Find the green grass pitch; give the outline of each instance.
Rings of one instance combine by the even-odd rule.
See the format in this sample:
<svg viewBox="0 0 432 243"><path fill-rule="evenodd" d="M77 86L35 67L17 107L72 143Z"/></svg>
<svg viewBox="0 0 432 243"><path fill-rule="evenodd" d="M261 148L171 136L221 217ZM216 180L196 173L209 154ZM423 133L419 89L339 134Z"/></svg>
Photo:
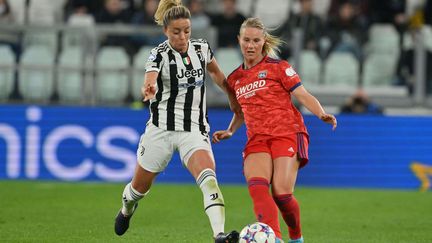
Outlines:
<svg viewBox="0 0 432 243"><path fill-rule="evenodd" d="M201 243L212 242L210 226L203 210L201 194L196 185L155 184L150 193L140 204L127 233L121 237L116 236L113 229L114 219L121 204L120 199L124 184L100 183L71 183L28 181L0 181L0 242L78 242L82 243L93 242L155 242L170 243L174 242ZM357 243L374 242L380 243L415 242L432 242L432 192L421 193L416 191L340 189L297 187L296 196L300 202L303 231L306 243ZM245 225L254 221L251 203L245 185L222 185L226 206L226 230L235 229L239 230ZM284 227L284 240L287 240L287 231Z"/></svg>

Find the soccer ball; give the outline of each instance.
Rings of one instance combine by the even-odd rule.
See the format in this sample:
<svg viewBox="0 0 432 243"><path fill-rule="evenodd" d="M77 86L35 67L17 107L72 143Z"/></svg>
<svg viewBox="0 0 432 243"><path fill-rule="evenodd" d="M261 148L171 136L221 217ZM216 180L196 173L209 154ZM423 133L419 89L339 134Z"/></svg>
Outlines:
<svg viewBox="0 0 432 243"><path fill-rule="evenodd" d="M275 243L276 237L275 233L274 232L271 228L271 227L266 224L259 222L255 222L257 223L250 224L244 227L240 233L240 236L239 243Z"/></svg>

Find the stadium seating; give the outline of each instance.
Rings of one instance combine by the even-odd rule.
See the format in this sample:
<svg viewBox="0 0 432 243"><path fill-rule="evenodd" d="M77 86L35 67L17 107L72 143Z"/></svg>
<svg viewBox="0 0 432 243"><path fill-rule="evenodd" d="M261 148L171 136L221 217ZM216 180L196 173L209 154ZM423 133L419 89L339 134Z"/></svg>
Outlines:
<svg viewBox="0 0 432 243"><path fill-rule="evenodd" d="M370 27L369 34L369 40L367 44L367 49L366 47L368 53L386 53L395 55L399 55L399 49L400 37L396 30L394 26L390 24L374 24Z"/></svg>
<svg viewBox="0 0 432 243"><path fill-rule="evenodd" d="M359 65L357 60L351 53L335 52L326 60L324 68L324 85L338 86L355 87L358 85Z"/></svg>
<svg viewBox="0 0 432 243"><path fill-rule="evenodd" d="M264 23L266 27L271 28L276 28L282 24L290 15L290 11L292 0L272 0L270 5L268 0L256 0L255 7L255 11L253 15L260 18Z"/></svg>
<svg viewBox="0 0 432 243"><path fill-rule="evenodd" d="M28 33L24 35L24 45L25 47L36 46L44 46L44 47L49 49L50 51L54 53L57 51L58 43L57 33L53 31L46 31L42 32L28 32Z"/></svg>
<svg viewBox="0 0 432 243"><path fill-rule="evenodd" d="M11 12L14 17L14 19L18 24L22 24L25 22L26 10L26 0L11 0L13 1L8 1L8 2L10 9Z"/></svg>
<svg viewBox="0 0 432 243"><path fill-rule="evenodd" d="M96 34L92 28L88 26L83 27L81 26L72 26L71 29L67 29L67 30L62 32L62 48L76 47L80 47L85 53L94 53L97 48L97 39Z"/></svg>
<svg viewBox="0 0 432 243"><path fill-rule="evenodd" d="M218 48L215 52L215 57L223 73L227 76L231 73L238 67L240 66L243 61L239 50L235 48ZM227 105L227 99L223 98L226 96L220 88L209 78L206 81L208 101L209 105L218 106L222 106Z"/></svg>
<svg viewBox="0 0 432 243"><path fill-rule="evenodd" d="M74 102L79 103L83 101L83 92L84 94L83 80L84 76L82 71L83 65L84 60L82 51L79 47L71 48L64 49L60 56L59 61L58 67L57 84L57 89L60 101L65 102Z"/></svg>
<svg viewBox="0 0 432 243"><path fill-rule="evenodd" d="M27 48L22 55L20 65L19 86L19 90L24 99L45 102L49 100L53 93L54 80L53 79L53 71L55 60L53 52L48 47L36 45Z"/></svg>
<svg viewBox="0 0 432 243"><path fill-rule="evenodd" d="M13 87L14 79L15 57L13 53L9 47L5 45L1 45L0 48L0 100L6 100L10 95L12 91Z"/></svg>
<svg viewBox="0 0 432 243"><path fill-rule="evenodd" d="M144 46L146 47L142 47L135 57L133 63L133 73L132 88L131 92L134 100L140 100L142 99L141 90L143 83L145 71L145 66L149 56L152 47Z"/></svg>
<svg viewBox="0 0 432 243"><path fill-rule="evenodd" d="M119 47L103 47L97 55L96 60L96 97L98 101L109 103L120 103L124 101L128 94L129 90L129 59L123 48Z"/></svg>
<svg viewBox="0 0 432 243"><path fill-rule="evenodd" d="M321 69L321 61L316 52L315 51L307 50L303 50L300 54L300 61L299 65L294 65L294 66L299 74L303 84L307 87L311 86L315 86L319 84L320 83ZM297 66L298 68L295 67Z"/></svg>
<svg viewBox="0 0 432 243"><path fill-rule="evenodd" d="M398 60L391 58L386 54L382 54L376 53L378 54L372 54L367 57L364 63L364 67L362 75L362 84L367 87L368 86L391 86L395 73L396 66Z"/></svg>
<svg viewBox="0 0 432 243"><path fill-rule="evenodd" d="M426 25L425 25L422 30L422 33L425 39L424 40L425 46L427 50L432 51L432 26Z"/></svg>
<svg viewBox="0 0 432 243"><path fill-rule="evenodd" d="M231 48L227 47L228 48L218 48L215 52L215 57L221 69L224 73L224 74L228 76L235 69L240 66L240 65L243 61L239 50L235 48Z"/></svg>
<svg viewBox="0 0 432 243"><path fill-rule="evenodd" d="M381 86L388 86L392 85L392 79L395 74L395 70L400 54L400 37L393 25L389 24L375 24L370 27L369 34L369 40L366 46L366 55L363 72L361 76L362 84L367 87L376 85ZM407 41L406 45L409 46L411 42ZM403 39L409 40L408 36Z"/></svg>

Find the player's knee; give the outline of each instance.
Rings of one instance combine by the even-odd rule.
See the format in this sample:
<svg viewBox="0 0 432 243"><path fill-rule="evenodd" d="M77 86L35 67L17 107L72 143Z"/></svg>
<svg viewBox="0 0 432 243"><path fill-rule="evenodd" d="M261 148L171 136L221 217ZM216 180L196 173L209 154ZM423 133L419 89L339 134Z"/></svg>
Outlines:
<svg viewBox="0 0 432 243"><path fill-rule="evenodd" d="M272 183L272 193L273 195L284 194L292 194L294 191L294 186L289 183Z"/></svg>

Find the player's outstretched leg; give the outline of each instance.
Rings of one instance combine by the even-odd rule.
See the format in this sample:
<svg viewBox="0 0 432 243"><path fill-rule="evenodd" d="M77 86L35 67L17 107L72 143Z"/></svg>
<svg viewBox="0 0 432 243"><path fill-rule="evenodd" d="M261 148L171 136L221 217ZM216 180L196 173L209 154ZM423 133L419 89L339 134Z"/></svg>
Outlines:
<svg viewBox="0 0 432 243"><path fill-rule="evenodd" d="M299 205L296 199L292 193L288 194L273 195L275 201L279 208L283 218L287 225L288 226L289 236L292 240L287 242L296 243L302 243L303 239L301 231L300 216L300 212Z"/></svg>
<svg viewBox="0 0 432 243"><path fill-rule="evenodd" d="M122 207L118 213L116 218L115 221L115 233L120 236L124 234L127 230L129 228L129 224L130 220L138 205L137 202L144 197L146 193L144 194L141 193L136 190L132 187L131 183L130 183L128 184L127 184L123 192L122 199L123 206Z"/></svg>
<svg viewBox="0 0 432 243"><path fill-rule="evenodd" d="M222 232L217 235L215 239L215 243L238 243L239 239L239 233L236 231L232 231L229 233L222 233Z"/></svg>
<svg viewBox="0 0 432 243"><path fill-rule="evenodd" d="M200 172L200 173L197 177L197 183L201 190L203 194L203 198L205 211L208 216L213 231L213 235L216 243L237 243L239 238L239 234L236 230L229 233L224 233L225 214L224 201L223 196L219 188L216 177L215 173L212 169L208 168Z"/></svg>

